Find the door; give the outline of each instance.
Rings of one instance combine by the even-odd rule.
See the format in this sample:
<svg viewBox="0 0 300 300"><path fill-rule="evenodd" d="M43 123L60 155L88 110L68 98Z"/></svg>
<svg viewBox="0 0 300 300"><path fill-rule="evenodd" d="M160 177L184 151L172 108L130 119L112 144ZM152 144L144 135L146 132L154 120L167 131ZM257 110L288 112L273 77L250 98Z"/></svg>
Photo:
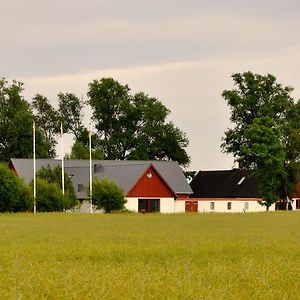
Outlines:
<svg viewBox="0 0 300 300"><path fill-rule="evenodd" d="M196 201L185 201L185 212L198 212L198 202Z"/></svg>

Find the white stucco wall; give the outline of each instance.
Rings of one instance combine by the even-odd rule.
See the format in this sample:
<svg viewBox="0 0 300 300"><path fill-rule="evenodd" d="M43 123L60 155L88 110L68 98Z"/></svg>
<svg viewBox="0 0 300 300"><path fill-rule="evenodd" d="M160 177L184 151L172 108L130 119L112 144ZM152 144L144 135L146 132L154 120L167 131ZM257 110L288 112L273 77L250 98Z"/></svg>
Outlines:
<svg viewBox="0 0 300 300"><path fill-rule="evenodd" d="M244 208L246 212L259 212L266 211L266 207L261 205L256 201L251 200L247 201L232 200L228 199L229 200L204 200L198 201L198 211L201 212L232 212L244 212ZM227 203L231 201L231 210L227 210ZM210 203L214 201L214 210L211 210ZM273 205L268 209L271 211L275 210L275 205ZM248 209L245 209L245 202L248 202Z"/></svg>
<svg viewBox="0 0 300 300"><path fill-rule="evenodd" d="M138 212L138 198L126 198L127 201L125 205L125 208L132 211L137 212Z"/></svg>
<svg viewBox="0 0 300 300"><path fill-rule="evenodd" d="M175 213L184 213L185 211L185 201L181 200L176 200L175 203Z"/></svg>
<svg viewBox="0 0 300 300"><path fill-rule="evenodd" d="M160 199L160 212L163 213L172 213L176 212L176 200L175 202L174 198L152 198L155 199ZM129 197L131 198L126 198L127 202L125 205L126 209L137 212L138 210L138 199L144 199L141 197L142 198L137 198ZM178 205L178 209L181 210L182 210L182 209L181 205ZM184 212L184 200L183 202L183 210ZM145 199L150 199L146 197Z"/></svg>
<svg viewBox="0 0 300 300"><path fill-rule="evenodd" d="M300 200L299 198L293 198L292 201L292 206L293 210L300 210L296 208L296 200Z"/></svg>

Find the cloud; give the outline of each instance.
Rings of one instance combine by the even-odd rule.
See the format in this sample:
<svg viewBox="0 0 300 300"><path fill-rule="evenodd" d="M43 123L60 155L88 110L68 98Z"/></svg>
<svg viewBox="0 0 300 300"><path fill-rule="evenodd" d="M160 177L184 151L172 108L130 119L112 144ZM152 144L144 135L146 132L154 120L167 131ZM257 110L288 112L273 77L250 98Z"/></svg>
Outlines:
<svg viewBox="0 0 300 300"><path fill-rule="evenodd" d="M41 93L50 98L53 104L57 106L57 93L62 92L73 92L79 96L85 97L90 82L94 79L110 76L131 87L134 92L143 91L161 100L172 112L169 118L186 133L190 140L189 152L192 158L191 169L214 169L232 167L232 157L220 153L220 140L229 123L229 111L221 95L221 91L232 88L231 73L238 72L251 71L264 74L269 72L277 76L280 83L295 86L294 98L300 98L300 62L300 44L298 37L300 2L295 0L254 1L188 0L184 1L158 0L149 1L131 0L42 1L32 0L25 1L11 0L0 3L2 15L0 20L1 76L11 79L16 79L25 83L25 97L30 100L35 93Z"/></svg>

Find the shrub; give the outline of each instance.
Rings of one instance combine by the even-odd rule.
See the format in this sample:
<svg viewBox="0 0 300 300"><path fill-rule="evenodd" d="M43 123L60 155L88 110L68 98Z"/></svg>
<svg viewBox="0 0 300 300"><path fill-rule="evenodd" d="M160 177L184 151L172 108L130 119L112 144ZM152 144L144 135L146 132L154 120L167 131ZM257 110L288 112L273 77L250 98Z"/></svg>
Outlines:
<svg viewBox="0 0 300 300"><path fill-rule="evenodd" d="M23 180L15 175L6 165L0 163L0 212L19 212L31 210L33 206L33 197L29 187L25 184Z"/></svg>
<svg viewBox="0 0 300 300"><path fill-rule="evenodd" d="M68 204L68 200L66 196L64 196L60 187L55 183L50 183L46 180L41 178L37 178L37 188L36 201L37 211L41 212L45 212L62 211L65 209Z"/></svg>
<svg viewBox="0 0 300 300"><path fill-rule="evenodd" d="M46 180L49 183L56 184L56 185L61 191L62 179L61 173L62 171L61 166L57 166L53 168L49 167L44 167L39 170L37 174L38 178ZM71 178L65 173L64 176L65 189L64 204L64 209L71 209L78 205L79 202L78 202Z"/></svg>
<svg viewBox="0 0 300 300"><path fill-rule="evenodd" d="M94 178L93 181L93 204L99 209L104 209L105 213L109 213L114 210L119 210L123 209L126 202L123 190L116 183L105 178L101 180Z"/></svg>

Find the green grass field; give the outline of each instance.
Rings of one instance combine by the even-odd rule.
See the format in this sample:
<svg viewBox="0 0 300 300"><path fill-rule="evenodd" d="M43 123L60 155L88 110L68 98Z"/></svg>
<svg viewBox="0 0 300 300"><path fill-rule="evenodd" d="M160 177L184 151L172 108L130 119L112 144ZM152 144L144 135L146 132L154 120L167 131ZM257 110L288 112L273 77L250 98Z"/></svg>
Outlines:
<svg viewBox="0 0 300 300"><path fill-rule="evenodd" d="M132 214L116 215L50 214L0 214L0 299L197 299L300 299L300 212L270 212L253 214L214 214L142 215Z"/></svg>

